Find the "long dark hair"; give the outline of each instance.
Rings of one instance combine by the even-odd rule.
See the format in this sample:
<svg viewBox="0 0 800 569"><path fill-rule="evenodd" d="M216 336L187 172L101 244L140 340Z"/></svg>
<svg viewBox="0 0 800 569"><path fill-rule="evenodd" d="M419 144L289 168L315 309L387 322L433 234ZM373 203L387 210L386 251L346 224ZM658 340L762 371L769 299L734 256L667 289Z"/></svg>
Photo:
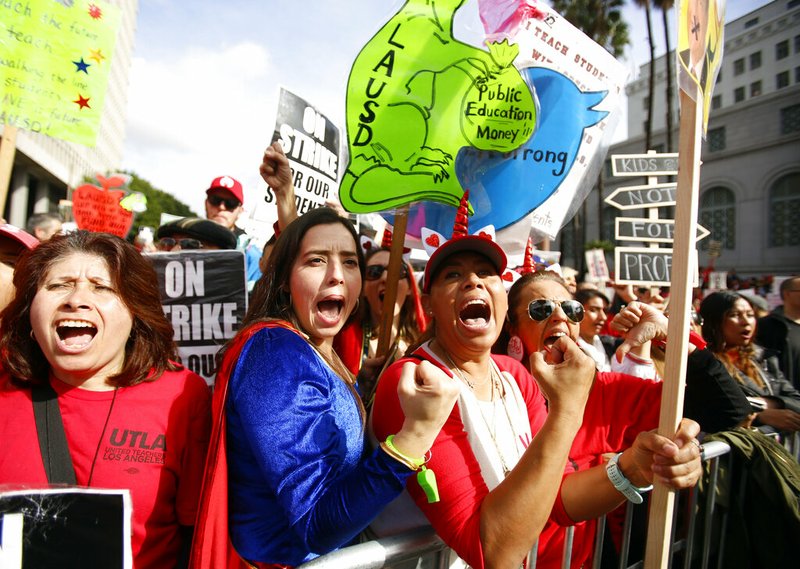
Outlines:
<svg viewBox="0 0 800 569"><path fill-rule="evenodd" d="M120 386L130 386L148 380L155 380L168 370L173 371L181 368L170 360L177 360L177 352L173 337L173 328L163 312L156 273L152 266L133 245L114 235L79 230L65 235L57 235L24 253L18 261L14 275L15 297L0 315L0 363L18 384L35 384L47 381L50 366L37 342L33 339L30 318L31 305L52 266L63 258L76 253L84 253L102 258L107 264L112 283L119 297L131 314L133 322L130 335L125 346L125 356L122 371L107 379L111 383Z"/></svg>
<svg viewBox="0 0 800 569"><path fill-rule="evenodd" d="M744 374L761 387L765 385L755 361L755 351L753 343L737 347L737 358L735 362L730 356L725 341L723 329L723 321L738 300L745 300L752 308L752 304L745 296L733 291L719 291L706 296L701 303L699 313L703 319L701 331L708 348L723 364L731 375L741 383L740 373Z"/></svg>

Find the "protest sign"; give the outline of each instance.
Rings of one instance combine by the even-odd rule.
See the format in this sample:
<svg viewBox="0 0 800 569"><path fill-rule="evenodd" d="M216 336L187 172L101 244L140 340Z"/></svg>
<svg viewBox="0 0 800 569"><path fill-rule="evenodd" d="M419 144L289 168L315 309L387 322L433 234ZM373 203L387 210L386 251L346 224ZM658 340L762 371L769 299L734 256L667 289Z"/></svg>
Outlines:
<svg viewBox="0 0 800 569"><path fill-rule="evenodd" d="M491 16L500 8L490 0L479 0L488 42L509 41L520 50L514 62L524 81L533 87L537 103L536 130L518 149L504 150L463 147L456 157L456 171L460 184L470 190L470 200L476 213L469 223L476 227L492 225L498 230L498 240L507 249L523 248L531 229L535 241L554 238L564 223L571 218L595 183L620 115L621 103L627 71L614 57L550 8L542 3L528 2L532 8L517 19ZM408 233L417 237L422 226L444 233L453 225L455 210L437 203L425 202L410 207ZM522 240L517 238L521 226Z"/></svg>
<svg viewBox="0 0 800 569"><path fill-rule="evenodd" d="M346 118L350 160L342 180L339 199L346 210L356 213L385 211L422 200L433 200L453 207L458 205L464 190L456 175L455 161L460 148L467 147L505 152L516 149L532 135L536 119L536 107L529 85L513 64L519 48L507 41L489 42L486 49L465 43L454 36L454 18L463 3L422 0L407 0L363 47L352 65L347 86Z"/></svg>
<svg viewBox="0 0 800 569"><path fill-rule="evenodd" d="M275 129L272 142L279 141L289 161L292 171L297 213L301 215L310 210L325 205L326 200L335 198L338 192L340 143L339 129L326 117L305 100L282 87L280 91ZM275 200L274 189L268 187L265 201L272 204Z"/></svg>
<svg viewBox="0 0 800 569"><path fill-rule="evenodd" d="M590 277L593 281L602 285L611 280L610 272L605 257L605 253L603 249L590 249L585 252L586 263Z"/></svg>
<svg viewBox="0 0 800 569"><path fill-rule="evenodd" d="M678 19L678 47L676 54L678 65L678 82L681 89L700 106L702 113L702 133L707 130L711 98L722 61L724 42L724 28L725 0L685 0L680 3Z"/></svg>
<svg viewBox="0 0 800 569"><path fill-rule="evenodd" d="M0 122L10 126L90 146L94 145L103 107L120 15L119 7L104 2L81 0L58 2L51 0L27 0L23 2L0 2L0 35L3 39L3 55L0 60Z"/></svg>
<svg viewBox="0 0 800 569"><path fill-rule="evenodd" d="M0 491L0 526L2 530L0 541L0 566L4 569L29 569L51 567L74 569L90 566L108 569L130 569L132 565L131 534L132 503L129 489L111 490L75 487L13 490L7 487Z"/></svg>
<svg viewBox="0 0 800 569"><path fill-rule="evenodd" d="M209 385L213 385L217 367L216 355L220 347L235 335L241 324L247 309L247 298L244 254L240 251L210 251L188 250L172 253L156 253L148 255L157 273L164 312L174 329L174 336L183 365L204 378Z"/></svg>
<svg viewBox="0 0 800 569"><path fill-rule="evenodd" d="M125 238L133 224L134 212L121 206L121 200L125 199L126 192L121 189L115 189L128 183L124 176L113 176L106 178L97 173L96 177L101 187L91 184L84 184L75 189L72 195L72 213L78 228L96 232L107 232Z"/></svg>

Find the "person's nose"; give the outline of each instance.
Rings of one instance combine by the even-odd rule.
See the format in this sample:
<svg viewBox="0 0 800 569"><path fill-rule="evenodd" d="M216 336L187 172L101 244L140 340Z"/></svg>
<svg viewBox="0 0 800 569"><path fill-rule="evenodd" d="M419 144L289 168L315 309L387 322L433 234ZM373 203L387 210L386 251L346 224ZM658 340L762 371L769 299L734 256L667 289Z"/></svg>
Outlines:
<svg viewBox="0 0 800 569"><path fill-rule="evenodd" d="M466 273L464 280L464 287L468 289L477 288L484 288L483 282L482 280L475 271L470 271Z"/></svg>
<svg viewBox="0 0 800 569"><path fill-rule="evenodd" d="M87 283L77 283L70 291L66 297L64 303L66 306L72 309L89 308L90 304L90 294Z"/></svg>
<svg viewBox="0 0 800 569"><path fill-rule="evenodd" d="M550 317L551 320L560 321L567 321L569 320L560 303L556 303L553 312Z"/></svg>
<svg viewBox="0 0 800 569"><path fill-rule="evenodd" d="M344 283L344 271L343 262L336 260L331 260L328 265L329 282L333 284Z"/></svg>

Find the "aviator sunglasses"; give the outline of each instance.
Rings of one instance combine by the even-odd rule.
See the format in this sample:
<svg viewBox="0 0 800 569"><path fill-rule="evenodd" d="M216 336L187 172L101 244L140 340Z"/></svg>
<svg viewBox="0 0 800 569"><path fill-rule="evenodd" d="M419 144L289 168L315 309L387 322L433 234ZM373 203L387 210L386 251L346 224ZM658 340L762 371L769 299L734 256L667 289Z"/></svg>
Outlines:
<svg viewBox="0 0 800 569"><path fill-rule="evenodd" d="M572 322L577 323L581 322L584 317L584 307L580 302L573 300L556 301L547 299L538 299L532 301L528 306L528 314L532 320L540 322L545 320L553 314L556 305L560 306L566 315Z"/></svg>
<svg viewBox="0 0 800 569"><path fill-rule="evenodd" d="M376 264L366 266L365 275L367 280L378 280L382 276L383 272L388 270L388 267L383 265ZM402 279L406 279L408 276L408 271L404 263L400 268L400 272L399 277Z"/></svg>
<svg viewBox="0 0 800 569"><path fill-rule="evenodd" d="M203 246L202 242L196 239L190 238L175 239L170 237L163 237L157 243L157 248L160 250L165 250L169 251L177 245L180 245L182 250L190 250L201 249Z"/></svg>
<svg viewBox="0 0 800 569"><path fill-rule="evenodd" d="M208 201L212 206L217 207L224 203L227 210L230 211L234 210L241 205L239 201L234 198L224 198L220 196L208 196Z"/></svg>

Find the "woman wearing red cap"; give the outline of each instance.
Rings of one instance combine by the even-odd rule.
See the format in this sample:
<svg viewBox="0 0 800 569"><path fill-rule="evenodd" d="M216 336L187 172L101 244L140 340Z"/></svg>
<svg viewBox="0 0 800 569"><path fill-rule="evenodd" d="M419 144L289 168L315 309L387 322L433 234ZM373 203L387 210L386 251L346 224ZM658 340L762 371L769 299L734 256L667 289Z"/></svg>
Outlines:
<svg viewBox="0 0 800 569"><path fill-rule="evenodd" d="M641 433L622 464L617 456L608 472L604 466L565 475L569 450L582 421L584 408L595 371L594 364L566 334L556 335L545 354L535 353L529 362L538 384L520 362L489 353L506 319L507 299L501 276L506 264L505 254L493 240L491 228L485 228L474 235L466 235L466 213L458 212L454 236L432 253L425 272L423 304L433 320L424 343L407 358L398 361L385 372L379 384L372 419L376 439L382 440L404 422L396 391L402 365L411 362L429 362L424 371L432 376L456 378L460 384L459 400L427 457L427 466L437 474L440 502L432 502L423 485L412 479L407 484L408 492L442 538L470 567L517 567L523 563L550 514L564 525L595 517L614 508L627 496L634 497L655 477L677 489L695 484L700 475L699 449L692 442L699 428L696 423L685 421L673 441L652 433ZM445 241L438 235L428 242Z"/></svg>

